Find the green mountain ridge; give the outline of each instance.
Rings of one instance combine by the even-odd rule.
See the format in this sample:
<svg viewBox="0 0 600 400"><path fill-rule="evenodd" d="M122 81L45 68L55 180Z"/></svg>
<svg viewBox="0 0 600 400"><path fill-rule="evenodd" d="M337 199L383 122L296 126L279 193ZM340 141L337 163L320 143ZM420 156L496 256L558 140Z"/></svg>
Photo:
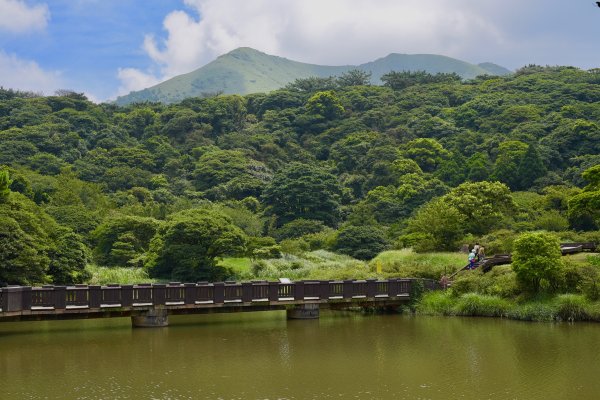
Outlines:
<svg viewBox="0 0 600 400"><path fill-rule="evenodd" d="M454 72L467 79L473 78L479 75L505 75L511 73L510 70L492 63L473 64L446 56L427 54L401 54L393 53L374 61L358 65L329 66L303 63L277 56L269 55L251 48L242 47L223 55L206 65L192 72L174 77L164 82L140 91L135 91L117 98L116 104L124 105L136 102L150 101L168 103L174 103L190 97L196 97L211 93L238 94L245 94L274 91L299 78L336 76L353 69L357 69L372 73L371 82L379 85L381 76L391 71L413 71L422 70L432 73L449 73Z"/></svg>

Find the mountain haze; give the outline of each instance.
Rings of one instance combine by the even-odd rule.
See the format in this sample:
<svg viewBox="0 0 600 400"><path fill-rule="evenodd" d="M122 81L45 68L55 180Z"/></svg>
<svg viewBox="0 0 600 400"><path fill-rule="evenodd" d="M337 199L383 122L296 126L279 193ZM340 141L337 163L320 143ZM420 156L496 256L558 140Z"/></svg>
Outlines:
<svg viewBox="0 0 600 400"><path fill-rule="evenodd" d="M336 76L353 69L357 69L372 73L371 82L379 85L381 76L391 71L413 71L422 70L432 73L449 73L454 72L467 79L482 75L505 75L512 72L491 62L476 65L446 56L426 54L417 54L413 55L393 53L385 57L360 65L328 66L304 63L266 54L251 48L242 47L223 55L206 65L192 72L180 75L149 88L133 92L117 98L116 104L125 105L130 103L148 101L170 103L181 101L186 98L200 96L210 93L221 92L227 94L246 94L276 90L299 78Z"/></svg>

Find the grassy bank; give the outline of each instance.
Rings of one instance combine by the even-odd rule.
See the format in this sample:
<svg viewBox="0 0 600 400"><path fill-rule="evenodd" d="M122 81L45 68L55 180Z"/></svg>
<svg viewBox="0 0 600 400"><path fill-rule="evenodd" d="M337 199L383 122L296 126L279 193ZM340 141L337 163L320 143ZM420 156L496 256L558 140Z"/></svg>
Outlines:
<svg viewBox="0 0 600 400"><path fill-rule="evenodd" d="M466 293L456 297L451 291L439 292L426 293L416 306L417 314L426 315L498 317L528 321L591 321L600 322L600 301L589 301L585 296L577 294L562 294L550 297L524 300L514 300L502 298L497 296L474 293Z"/></svg>

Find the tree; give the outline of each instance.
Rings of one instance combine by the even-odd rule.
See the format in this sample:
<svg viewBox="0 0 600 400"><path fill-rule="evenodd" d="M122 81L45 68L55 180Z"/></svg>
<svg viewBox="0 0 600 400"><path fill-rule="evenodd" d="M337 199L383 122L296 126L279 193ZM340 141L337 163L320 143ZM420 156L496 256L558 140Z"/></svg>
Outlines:
<svg viewBox="0 0 600 400"><path fill-rule="evenodd" d="M463 217L463 224L467 232L475 234L482 234L492 231L506 216L510 216L514 212L515 208L510 190L506 185L498 182L484 182L470 182L464 183L453 189L442 200L457 209Z"/></svg>
<svg viewBox="0 0 600 400"><path fill-rule="evenodd" d="M356 86L365 86L370 85L371 76L371 72L368 72L357 69L353 69L344 73L336 79L336 83L341 87Z"/></svg>
<svg viewBox="0 0 600 400"><path fill-rule="evenodd" d="M404 157L414 160L424 172L433 172L444 159L448 158L449 152L443 148L441 144L434 139L426 138L418 138L406 144L402 152Z"/></svg>
<svg viewBox="0 0 600 400"><path fill-rule="evenodd" d="M424 234L421 239L429 243L418 243L416 247L426 251L455 251L458 247L458 241L463 237L465 228L463 215L454 207L442 199L438 198L431 201L420 208L412 218L408 221L408 233Z"/></svg>
<svg viewBox="0 0 600 400"><path fill-rule="evenodd" d="M0 170L0 203L3 203L7 201L9 196L11 192L10 187L12 182L10 179L9 172L6 170Z"/></svg>
<svg viewBox="0 0 600 400"><path fill-rule="evenodd" d="M517 169L517 175L519 178L518 189L523 190L529 189L533 184L535 180L543 176L546 172L546 168L536 147L530 144L527 149Z"/></svg>
<svg viewBox="0 0 600 400"><path fill-rule="evenodd" d="M264 200L270 206L269 213L277 215L279 226L299 218L321 221L332 227L340 218L340 205L339 201L341 189L335 176L319 166L297 163L293 163L276 174L263 193Z"/></svg>
<svg viewBox="0 0 600 400"><path fill-rule="evenodd" d="M307 100L306 108L310 114L317 115L329 120L337 119L343 115L344 109L338 97L334 93L333 91L324 91L316 93Z"/></svg>
<svg viewBox="0 0 600 400"><path fill-rule="evenodd" d="M113 266L131 266L134 260L148 251L151 239L154 237L160 225L160 221L150 218L133 216L113 215L104 220L91 234L94 245L94 257L97 262L102 265Z"/></svg>
<svg viewBox="0 0 600 400"><path fill-rule="evenodd" d="M340 230L340 232L336 240L334 248L338 251L342 253L361 260L369 260L373 258L382 251L386 250L389 244L383 231L376 226L349 226Z"/></svg>
<svg viewBox="0 0 600 400"><path fill-rule="evenodd" d="M568 202L569 213L570 217L577 218L575 217L589 216L595 220L598 225L600 225L600 165L597 165L583 172L582 176L589 184L585 186L582 192L572 197Z"/></svg>
<svg viewBox="0 0 600 400"><path fill-rule="evenodd" d="M498 150L498 155L495 162L493 172L493 177L498 180L506 184L513 189L518 189L520 184L521 178L519 175L519 168L528 150L529 146L525 143L518 141L505 141L500 144Z"/></svg>
<svg viewBox="0 0 600 400"><path fill-rule="evenodd" d="M536 293L543 289L555 289L561 285L563 277L561 254L560 245L558 239L552 234L545 232L531 232L521 234L514 242L513 246L512 263L512 267L516 274L518 281L524 289Z"/></svg>
<svg viewBox="0 0 600 400"><path fill-rule="evenodd" d="M243 232L237 227L232 224L230 219L217 211L207 208L184 210L171 216L159 230L152 241L146 265L153 277L191 282L202 280L212 281L227 278L227 271L217 265L217 259L227 255L236 255L244 252L247 239Z"/></svg>

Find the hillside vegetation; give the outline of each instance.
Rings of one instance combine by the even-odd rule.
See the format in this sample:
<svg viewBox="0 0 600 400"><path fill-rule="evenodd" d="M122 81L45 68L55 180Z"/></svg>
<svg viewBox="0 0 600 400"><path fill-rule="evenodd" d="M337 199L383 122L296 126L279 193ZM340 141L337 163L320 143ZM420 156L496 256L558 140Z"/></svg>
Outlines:
<svg viewBox="0 0 600 400"><path fill-rule="evenodd" d="M188 99L176 104L142 103L122 107L112 104L94 104L78 93L63 92L61 96L41 96L0 89L0 179L0 281L15 284L70 283L112 276L105 268L130 268L141 272L123 275L161 280L197 281L257 276L271 277L284 270L294 277L325 277L406 275L435 277L457 266L454 257L444 255L419 258L412 252L379 253L394 249L411 248L417 253L455 251L464 244L485 243L488 254L513 251L515 238L525 232L544 230L557 240L600 240L598 225L600 214L600 70L529 66L508 77L485 76L463 81L455 74L394 72L382 75L383 86L371 86L369 74L353 69L336 78L305 78L267 94L227 95ZM595 292L592 284L598 277L597 268L585 262L555 276L563 282L552 289ZM541 277L535 287L549 287Z"/></svg>
<svg viewBox="0 0 600 400"><path fill-rule="evenodd" d="M281 88L299 78L336 76L354 69L372 74L370 83L381 84L381 76L392 71L425 71L429 73L456 73L464 78L473 78L478 75L488 74L493 75L504 75L510 73L509 70L491 63L475 65L445 56L424 54L420 55L392 54L369 63L356 66L327 66L304 63L266 54L250 48L239 48L217 58L212 62L192 72L178 76L149 88L119 97L116 101L120 106L135 102L148 101L170 103L177 102L192 97L205 96L216 93L233 94L246 94L272 91Z"/></svg>

